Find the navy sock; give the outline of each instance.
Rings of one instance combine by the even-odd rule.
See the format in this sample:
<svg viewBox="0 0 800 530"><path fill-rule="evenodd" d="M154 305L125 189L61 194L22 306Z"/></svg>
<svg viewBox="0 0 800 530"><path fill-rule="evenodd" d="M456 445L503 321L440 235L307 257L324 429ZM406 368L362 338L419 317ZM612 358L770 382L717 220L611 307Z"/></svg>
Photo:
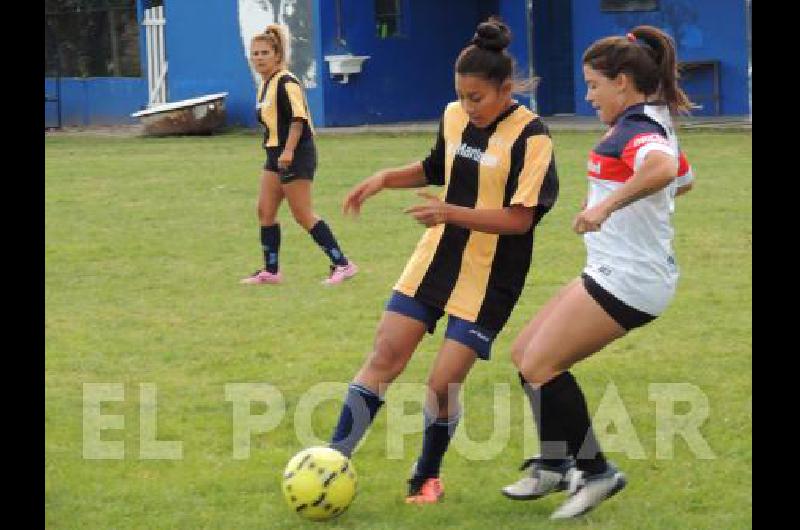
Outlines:
<svg viewBox="0 0 800 530"><path fill-rule="evenodd" d="M544 384L541 388L543 403L547 403L548 408L561 420L569 454L575 457L577 468L591 475L604 472L607 468L607 463L592 428L587 405L585 398L577 382L570 372L566 371Z"/></svg>
<svg viewBox="0 0 800 530"><path fill-rule="evenodd" d="M275 225L261 227L261 243L264 256L265 268L268 272L275 273L278 271L278 258L281 238L280 225L276 223Z"/></svg>
<svg viewBox="0 0 800 530"><path fill-rule="evenodd" d="M557 467L564 463L568 454L568 446L563 426L558 415L557 410L553 410L552 400L544 399L550 397L547 392L543 392L543 388L535 389L527 382L522 374L518 373L519 378L530 404L537 429L540 447L540 456L544 464Z"/></svg>
<svg viewBox="0 0 800 530"><path fill-rule="evenodd" d="M330 443L331 447L350 457L355 448L363 437L383 403L382 399L371 390L357 383L350 383L340 414L339 419Z"/></svg>
<svg viewBox="0 0 800 530"><path fill-rule="evenodd" d="M323 220L319 220L312 228L309 232L315 242L319 245L334 264L338 266L347 265L348 261L342 253L336 240L328 225Z"/></svg>
<svg viewBox="0 0 800 530"><path fill-rule="evenodd" d="M434 420L426 414L424 414L425 427L421 454L417 462L415 478L424 478L439 477L441 464L444 455L460 420L460 415L453 418L439 418Z"/></svg>

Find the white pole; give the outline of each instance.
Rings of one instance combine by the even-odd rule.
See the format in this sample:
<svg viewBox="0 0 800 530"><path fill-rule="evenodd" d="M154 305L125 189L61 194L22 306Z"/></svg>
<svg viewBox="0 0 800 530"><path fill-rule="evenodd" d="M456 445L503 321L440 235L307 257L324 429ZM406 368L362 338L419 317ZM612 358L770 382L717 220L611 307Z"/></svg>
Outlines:
<svg viewBox="0 0 800 530"><path fill-rule="evenodd" d="M153 12L152 8L145 11L146 48L147 50L148 76L148 107L152 104L154 97L154 84L156 77L155 69L154 44L154 38L152 22L153 18Z"/></svg>
<svg viewBox="0 0 800 530"><path fill-rule="evenodd" d="M160 87L161 91L160 98L160 103L165 103L167 98L166 95L166 65L165 42L165 37L164 35L165 27L164 8L163 5L158 7L159 11L159 54L160 52L159 60L160 68L162 71L160 72L162 80Z"/></svg>

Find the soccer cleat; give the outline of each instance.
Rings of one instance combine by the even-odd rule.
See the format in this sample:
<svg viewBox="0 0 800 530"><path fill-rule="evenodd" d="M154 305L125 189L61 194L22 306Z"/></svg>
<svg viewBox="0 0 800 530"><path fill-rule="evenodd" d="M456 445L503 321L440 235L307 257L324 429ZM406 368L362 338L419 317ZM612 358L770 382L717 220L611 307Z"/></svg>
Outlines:
<svg viewBox="0 0 800 530"><path fill-rule="evenodd" d="M551 515L551 519L564 519L584 515L605 500L616 494L626 486L627 482L625 475L609 462L606 471L595 475L585 476L584 472L576 469L572 471L569 482L570 497Z"/></svg>
<svg viewBox="0 0 800 530"><path fill-rule="evenodd" d="M441 480L437 477L422 478L420 477L412 477L408 482L408 492L405 501L408 504L430 504L437 503L444 497L444 489Z"/></svg>
<svg viewBox="0 0 800 530"><path fill-rule="evenodd" d="M334 285L339 284L355 275L358 271L357 265L350 260L347 265L339 266L330 265L330 276L321 282L326 285Z"/></svg>
<svg viewBox="0 0 800 530"><path fill-rule="evenodd" d="M265 269L254 272L252 275L241 280L240 283L245 284L257 285L262 284L278 284L282 282L282 276L280 271L272 273Z"/></svg>
<svg viewBox="0 0 800 530"><path fill-rule="evenodd" d="M524 461L519 471L528 470L528 474L513 484L506 486L501 489L502 494L513 500L532 500L540 498L550 493L566 490L568 486L568 475L575 465L574 459L570 457L560 466L545 465L539 455Z"/></svg>

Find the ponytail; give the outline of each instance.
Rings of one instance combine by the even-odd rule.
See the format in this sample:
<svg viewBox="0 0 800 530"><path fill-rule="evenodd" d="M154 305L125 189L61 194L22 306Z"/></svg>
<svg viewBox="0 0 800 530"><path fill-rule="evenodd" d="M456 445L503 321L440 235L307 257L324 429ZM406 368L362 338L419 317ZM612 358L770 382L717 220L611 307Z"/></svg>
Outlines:
<svg viewBox="0 0 800 530"><path fill-rule="evenodd" d="M678 84L679 74L677 68L676 48L673 39L667 34L654 26L642 25L633 29L630 33L654 51L654 59L656 63L661 93L673 113L688 112L692 105L688 97Z"/></svg>

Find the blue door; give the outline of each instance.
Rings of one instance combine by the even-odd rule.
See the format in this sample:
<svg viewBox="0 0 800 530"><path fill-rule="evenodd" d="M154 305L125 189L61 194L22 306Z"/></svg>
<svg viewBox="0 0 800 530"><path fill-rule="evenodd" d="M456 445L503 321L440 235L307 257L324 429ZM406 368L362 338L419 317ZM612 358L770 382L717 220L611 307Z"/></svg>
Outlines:
<svg viewBox="0 0 800 530"><path fill-rule="evenodd" d="M571 114L575 113L572 32L572 0L533 0L531 13L532 19L534 74L540 78L536 93L537 110L540 115Z"/></svg>

